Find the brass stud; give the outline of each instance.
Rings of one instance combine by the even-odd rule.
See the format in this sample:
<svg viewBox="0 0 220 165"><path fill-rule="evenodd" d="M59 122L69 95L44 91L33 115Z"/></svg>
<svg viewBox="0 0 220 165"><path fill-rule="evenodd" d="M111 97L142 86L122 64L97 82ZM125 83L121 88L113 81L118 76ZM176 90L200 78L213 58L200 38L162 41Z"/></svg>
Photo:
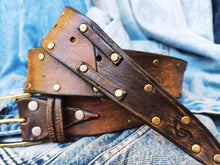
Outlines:
<svg viewBox="0 0 220 165"><path fill-rule="evenodd" d="M112 55L111 53L111 60L112 62L116 62L119 58L119 55L117 53L113 53Z"/></svg>
<svg viewBox="0 0 220 165"><path fill-rule="evenodd" d="M159 117L156 116L152 118L152 123L155 125L159 125L161 121Z"/></svg>
<svg viewBox="0 0 220 165"><path fill-rule="evenodd" d="M215 154L213 158L216 163L220 163L220 154Z"/></svg>
<svg viewBox="0 0 220 165"><path fill-rule="evenodd" d="M153 65L156 67L160 66L159 65L159 61L160 60L156 59L153 61Z"/></svg>
<svg viewBox="0 0 220 165"><path fill-rule="evenodd" d="M148 84L144 86L144 91L148 93L152 92L153 90L153 86L150 84Z"/></svg>
<svg viewBox="0 0 220 165"><path fill-rule="evenodd" d="M129 119L128 122L129 125L134 125L135 123L136 122L132 119Z"/></svg>
<svg viewBox="0 0 220 165"><path fill-rule="evenodd" d="M38 56L39 60L42 60L40 61L44 60L45 56L43 53L39 53Z"/></svg>
<svg viewBox="0 0 220 165"><path fill-rule="evenodd" d="M179 69L181 65L181 63L177 63L177 66L176 64L177 69Z"/></svg>
<svg viewBox="0 0 220 165"><path fill-rule="evenodd" d="M79 69L80 71L84 73L85 72L87 72L88 68L88 66L84 64L82 64Z"/></svg>
<svg viewBox="0 0 220 165"><path fill-rule="evenodd" d="M200 153L201 149L200 145L196 144L195 143L192 147L192 151L197 154Z"/></svg>
<svg viewBox="0 0 220 165"><path fill-rule="evenodd" d="M115 96L119 98L123 96L123 91L121 89L117 89L116 91L115 89Z"/></svg>
<svg viewBox="0 0 220 165"><path fill-rule="evenodd" d="M93 87L93 91L96 93L100 92L99 91L96 87Z"/></svg>
<svg viewBox="0 0 220 165"><path fill-rule="evenodd" d="M61 85L57 83L53 85L53 89L56 93L57 92L61 89Z"/></svg>
<svg viewBox="0 0 220 165"><path fill-rule="evenodd" d="M50 50L54 48L55 47L55 43L54 42L50 42L47 44L47 48Z"/></svg>
<svg viewBox="0 0 220 165"><path fill-rule="evenodd" d="M29 84L28 82L27 87L29 90L32 86L32 84L30 83Z"/></svg>
<svg viewBox="0 0 220 165"><path fill-rule="evenodd" d="M184 124L188 125L190 122L190 117L186 116L185 116L181 118L181 122Z"/></svg>
<svg viewBox="0 0 220 165"><path fill-rule="evenodd" d="M88 30L88 26L84 23L83 23L79 26L79 30L84 33L85 32Z"/></svg>

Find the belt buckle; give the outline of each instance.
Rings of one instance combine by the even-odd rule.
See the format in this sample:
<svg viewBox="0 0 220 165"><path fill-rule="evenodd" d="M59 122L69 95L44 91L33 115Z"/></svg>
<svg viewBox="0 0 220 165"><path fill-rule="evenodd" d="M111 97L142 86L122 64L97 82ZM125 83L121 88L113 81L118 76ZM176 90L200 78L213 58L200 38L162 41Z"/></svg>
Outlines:
<svg viewBox="0 0 220 165"><path fill-rule="evenodd" d="M0 142L0 148L5 147L9 148L10 147L20 147L33 145L45 143L45 141L28 142L19 141L17 142ZM23 98L30 97L33 95L29 93L24 93L22 94L14 95L10 96L6 96L0 97L0 101L4 101L8 100L17 99ZM0 124L15 123L22 123L26 122L26 118L12 118L10 119L0 119Z"/></svg>

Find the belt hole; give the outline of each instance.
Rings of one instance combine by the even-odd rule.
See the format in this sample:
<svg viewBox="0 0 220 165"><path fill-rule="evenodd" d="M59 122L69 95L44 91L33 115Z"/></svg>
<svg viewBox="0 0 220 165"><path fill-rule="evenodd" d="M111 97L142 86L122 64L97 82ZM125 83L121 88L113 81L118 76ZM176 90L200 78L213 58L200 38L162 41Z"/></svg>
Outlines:
<svg viewBox="0 0 220 165"><path fill-rule="evenodd" d="M97 55L96 58L97 61L100 62L102 61L102 56L101 55Z"/></svg>
<svg viewBox="0 0 220 165"><path fill-rule="evenodd" d="M76 39L73 35L70 39L71 42L74 43L76 42Z"/></svg>

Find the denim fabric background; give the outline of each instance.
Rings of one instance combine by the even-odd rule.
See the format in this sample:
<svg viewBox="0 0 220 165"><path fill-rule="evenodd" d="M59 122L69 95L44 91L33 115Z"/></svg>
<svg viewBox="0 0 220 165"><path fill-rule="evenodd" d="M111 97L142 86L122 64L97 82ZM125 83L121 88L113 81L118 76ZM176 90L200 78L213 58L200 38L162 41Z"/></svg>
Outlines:
<svg viewBox="0 0 220 165"><path fill-rule="evenodd" d="M188 61L188 66L184 78L182 103L195 113L199 113L198 117L210 130L214 134L219 141L220 139L218 129L220 129L220 106L219 102L220 94L220 46L214 43L214 35L213 26L215 27L215 40L218 44L219 24L218 20L219 16L218 8L220 2L215 0L214 7L211 0L129 0L113 0L109 1L103 0L68 0L64 1L58 0L41 0L37 1L31 0L0 0L0 34L1 38L0 43L0 96L23 93L27 71L27 53L29 49L40 46L40 43L43 37L51 28L65 6L70 6L89 16L118 44L123 48L147 51L177 57ZM0 148L0 164L199 164L198 162L182 151L163 137L144 124L142 127L118 133L113 133L89 137L84 137L73 142L61 145L51 143L27 147L11 148ZM18 124L2 124L0 127L0 139L3 141L16 140L20 140L20 128ZM9 118L18 117L15 101L5 101L0 103L0 118ZM213 18L212 6L215 10L215 14ZM6 135L14 135L10 139ZM215 25L213 25L213 19L215 20Z"/></svg>

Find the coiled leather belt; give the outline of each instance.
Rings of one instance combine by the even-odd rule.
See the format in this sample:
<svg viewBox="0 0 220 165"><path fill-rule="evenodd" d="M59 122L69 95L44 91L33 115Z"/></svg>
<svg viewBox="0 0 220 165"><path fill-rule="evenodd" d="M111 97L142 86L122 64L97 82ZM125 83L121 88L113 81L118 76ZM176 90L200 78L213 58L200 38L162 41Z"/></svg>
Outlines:
<svg viewBox="0 0 220 165"><path fill-rule="evenodd" d="M179 59L147 53L123 50L116 44L91 20L72 8L66 7L51 30L44 38L41 44L42 48L33 49L29 51L28 64L28 74L25 92L36 94L42 94L38 97L33 97L17 100L19 112L19 116L26 119L25 122L21 123L22 137L24 141L38 141L49 137L54 142L64 142L74 136L92 135L122 130L135 127L145 123L164 136L183 150L199 161L205 164L216 164L220 162L220 146L218 142L205 126L186 108L173 97L180 97L183 72L184 72L187 63Z"/></svg>

